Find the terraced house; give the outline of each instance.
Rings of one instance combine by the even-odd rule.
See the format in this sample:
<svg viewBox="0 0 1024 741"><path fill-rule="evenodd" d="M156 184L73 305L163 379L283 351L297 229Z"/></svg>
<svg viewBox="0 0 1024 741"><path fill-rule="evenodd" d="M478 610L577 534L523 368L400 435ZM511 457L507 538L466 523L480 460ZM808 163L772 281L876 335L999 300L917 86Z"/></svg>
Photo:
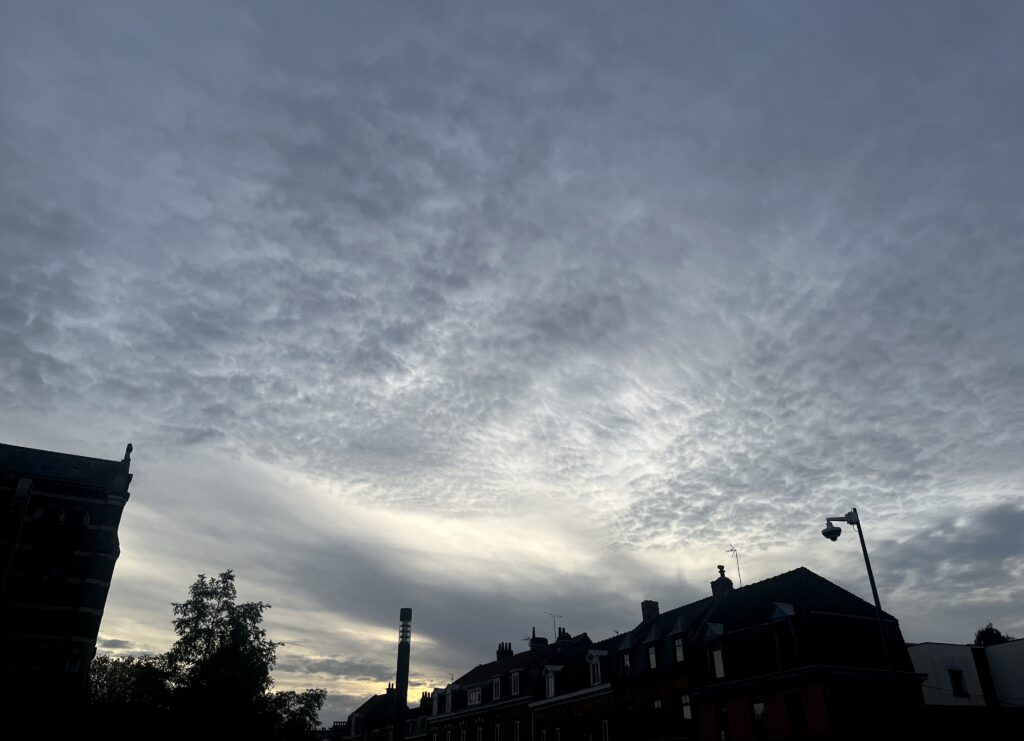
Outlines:
<svg viewBox="0 0 1024 741"><path fill-rule="evenodd" d="M534 634L529 650L514 655L509 644L500 644L495 661L474 668L445 688L435 689L429 727L431 741L581 741L698 739L873 738L895 732L907 735L921 718L921 675L914 673L895 617L884 615L885 635L895 666L888 668L874 606L803 567L741 588L735 588L721 566L708 597L664 612L651 599L641 603L641 620L631 631L596 642L560 630L554 644Z"/></svg>
<svg viewBox="0 0 1024 741"><path fill-rule="evenodd" d="M883 613L884 636L893 665L888 665L875 606L803 567L736 589L721 565L707 597L663 612L656 601L642 601L640 620L630 631L595 642L585 633L574 636L561 627L552 643L534 631L527 650L515 654L510 643L500 643L494 660L478 666L421 699L416 721L411 720L406 733L434 741L666 741L672 740L733 741L793 738L868 739L886 737L910 738L924 725L920 675L914 672L896 618ZM358 738L376 738L368 726ZM354 713L349 725L361 723Z"/></svg>

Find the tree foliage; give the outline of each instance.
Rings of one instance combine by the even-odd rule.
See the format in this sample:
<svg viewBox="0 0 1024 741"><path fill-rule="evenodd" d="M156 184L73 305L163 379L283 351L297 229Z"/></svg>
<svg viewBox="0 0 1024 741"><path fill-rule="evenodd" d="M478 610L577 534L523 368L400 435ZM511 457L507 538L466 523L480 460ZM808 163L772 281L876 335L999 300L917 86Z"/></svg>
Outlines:
<svg viewBox="0 0 1024 741"><path fill-rule="evenodd" d="M980 646L988 646L1000 644L1016 640L1013 636L1003 633L990 622L983 627L978 629L975 633L974 644Z"/></svg>
<svg viewBox="0 0 1024 741"><path fill-rule="evenodd" d="M276 650L281 644L270 640L262 626L263 614L271 606L262 602L238 603L234 574L229 570L210 578L201 573L189 589L187 600L173 604L173 625L177 638L168 652L156 657L96 658L91 665L91 716L95 725L122 731L141 723L166 736L189 734L243 736L255 739L304 739L317 727L318 715L326 697L325 690L272 692Z"/></svg>

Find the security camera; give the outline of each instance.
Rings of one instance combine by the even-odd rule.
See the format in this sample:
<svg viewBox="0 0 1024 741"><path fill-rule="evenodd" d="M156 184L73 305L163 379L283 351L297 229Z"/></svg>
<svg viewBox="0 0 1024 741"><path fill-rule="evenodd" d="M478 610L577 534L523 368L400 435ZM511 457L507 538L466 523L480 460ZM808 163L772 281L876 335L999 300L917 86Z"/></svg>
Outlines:
<svg viewBox="0 0 1024 741"><path fill-rule="evenodd" d="M832 522L828 522L826 527L820 532L824 537L834 542L838 539L842 531L840 527L833 525Z"/></svg>

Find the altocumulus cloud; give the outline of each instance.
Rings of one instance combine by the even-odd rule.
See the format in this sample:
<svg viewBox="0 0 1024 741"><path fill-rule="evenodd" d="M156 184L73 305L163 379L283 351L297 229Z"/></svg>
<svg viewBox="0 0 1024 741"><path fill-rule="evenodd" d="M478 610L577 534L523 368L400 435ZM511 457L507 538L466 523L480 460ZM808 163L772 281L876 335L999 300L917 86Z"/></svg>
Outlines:
<svg viewBox="0 0 1024 741"><path fill-rule="evenodd" d="M856 504L864 515L886 601L912 639L963 640L990 618L1024 630L1006 603L1023 558L1006 526L1019 519L1024 425L1024 281L1021 57L1013 31L1024 19L1018 3L933 3L624 8L615 3L389 6L173 3L15 4L0 10L0 430L7 441L113 458L129 438L137 445L135 493L122 526L123 551L104 621L105 647L163 651L170 640L168 608L196 573L236 567L244 596L271 601L271 636L285 640L277 680L286 687L328 681L336 717L387 679L397 606L415 607L414 671L426 686L487 658L498 641L517 640L550 609L596 637L629 626L643 596L674 604L702 594L727 541L740 546L750 579L804 563L864 594L852 543L818 543L821 518ZM971 597L940 615L952 589Z"/></svg>

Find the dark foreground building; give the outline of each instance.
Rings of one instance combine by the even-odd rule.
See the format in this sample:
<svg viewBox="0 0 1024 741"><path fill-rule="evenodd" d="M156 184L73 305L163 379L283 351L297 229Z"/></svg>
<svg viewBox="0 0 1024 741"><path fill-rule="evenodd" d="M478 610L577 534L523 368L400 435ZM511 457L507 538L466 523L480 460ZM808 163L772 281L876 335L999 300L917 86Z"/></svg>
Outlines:
<svg viewBox="0 0 1024 741"><path fill-rule="evenodd" d="M0 587L0 689L6 705L27 709L36 704L48 709L47 723L84 701L89 666L96 649L96 641L115 563L120 553L117 531L133 474L129 473L131 444L119 462L0 444L0 514L2 518L0 545L2 580Z"/></svg>
<svg viewBox="0 0 1024 741"><path fill-rule="evenodd" d="M574 636L560 628L554 642L534 635L527 650L516 654L509 643L500 643L494 660L476 667L431 694L425 737L430 741L749 741L773 739L913 739L926 732L921 690L923 675L914 671L896 618L883 613L884 632L893 666L887 663L875 606L803 567L736 589L721 568L706 598L662 612L657 601L643 601L639 623L629 631L594 643L585 633ZM370 702L351 717L349 723L367 721L360 739L373 738Z"/></svg>

